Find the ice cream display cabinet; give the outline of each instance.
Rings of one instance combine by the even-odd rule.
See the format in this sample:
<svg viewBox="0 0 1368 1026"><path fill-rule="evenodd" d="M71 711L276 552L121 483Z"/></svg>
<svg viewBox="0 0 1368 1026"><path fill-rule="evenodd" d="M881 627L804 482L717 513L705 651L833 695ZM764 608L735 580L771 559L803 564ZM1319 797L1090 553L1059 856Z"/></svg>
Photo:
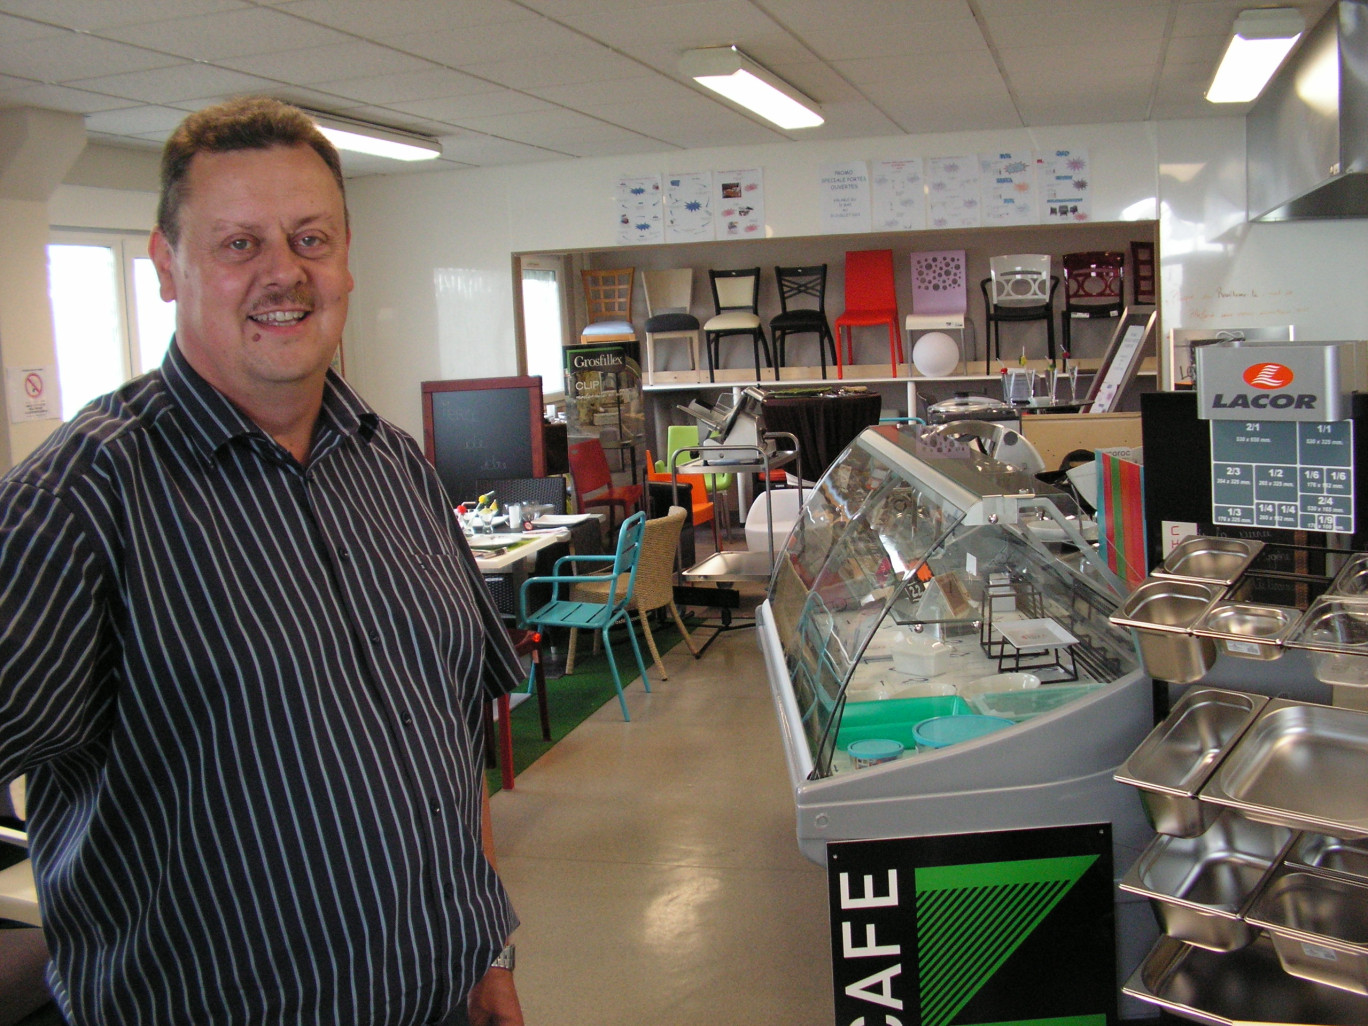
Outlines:
<svg viewBox="0 0 1368 1026"><path fill-rule="evenodd" d="M1154 723L1152 686L1129 633L1109 621L1127 593L1083 537L1084 522L1070 496L989 457L962 440L950 426L877 426L861 433L813 488L777 562L756 620L794 794L798 844L810 860L825 862L827 842L956 834L1110 823L1115 874L1123 874L1153 835L1132 793L1113 776ZM1123 949L1155 936L1147 908L1133 905L1121 918L1138 924Z"/></svg>

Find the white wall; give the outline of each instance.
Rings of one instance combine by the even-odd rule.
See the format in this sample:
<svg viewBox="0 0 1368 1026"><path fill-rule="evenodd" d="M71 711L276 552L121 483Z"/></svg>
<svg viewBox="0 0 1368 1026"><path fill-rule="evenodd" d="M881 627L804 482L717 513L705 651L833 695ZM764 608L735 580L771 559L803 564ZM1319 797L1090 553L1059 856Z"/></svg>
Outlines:
<svg viewBox="0 0 1368 1026"><path fill-rule="evenodd" d="M764 175L767 234L772 238L818 234L817 168L828 161L941 156L1000 148L1087 147L1093 166L1095 220L1159 220L1163 327L1296 323L1299 339L1368 337L1368 268L1360 255L1368 235L1368 221L1244 225L1244 140L1242 119L1206 120L885 138L591 159L403 177L362 179L350 185L358 282L347 346L348 373L381 412L415 434L421 433L419 380L515 373L512 253L615 247L613 181L623 173L666 173L760 167Z"/></svg>

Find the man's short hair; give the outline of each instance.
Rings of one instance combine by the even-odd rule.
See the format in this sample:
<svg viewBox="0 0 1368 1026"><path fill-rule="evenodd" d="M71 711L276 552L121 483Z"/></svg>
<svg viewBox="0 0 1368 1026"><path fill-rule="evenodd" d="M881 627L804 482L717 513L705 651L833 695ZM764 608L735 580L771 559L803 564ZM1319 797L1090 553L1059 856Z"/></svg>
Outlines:
<svg viewBox="0 0 1368 1026"><path fill-rule="evenodd" d="M338 152L305 111L265 96L230 100L192 113L182 121L165 144L161 160L161 186L157 214L157 226L172 246L177 245L179 232L178 215L188 189L187 176L193 157L200 152L217 153L305 144L314 149L324 161L334 177L346 207L345 187Z"/></svg>

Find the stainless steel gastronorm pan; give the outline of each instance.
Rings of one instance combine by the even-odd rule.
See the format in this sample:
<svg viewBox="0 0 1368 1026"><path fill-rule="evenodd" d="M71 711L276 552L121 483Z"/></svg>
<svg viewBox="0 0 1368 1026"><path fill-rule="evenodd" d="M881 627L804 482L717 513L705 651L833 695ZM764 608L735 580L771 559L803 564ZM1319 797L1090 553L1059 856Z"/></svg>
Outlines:
<svg viewBox="0 0 1368 1026"><path fill-rule="evenodd" d="M1199 795L1203 801L1233 807L1251 818L1303 830L1352 839L1368 837L1368 787L1362 769L1368 762L1368 713L1329 706L1270 700L1233 750L1204 784Z"/></svg>
<svg viewBox="0 0 1368 1026"><path fill-rule="evenodd" d="M1215 643L1210 639L1195 636L1189 632L1226 589L1223 585L1184 580L1151 577L1139 585L1110 619L1112 623L1133 629L1146 671L1152 677L1174 683L1190 683L1199 679L1209 670L1216 657Z"/></svg>
<svg viewBox="0 0 1368 1026"><path fill-rule="evenodd" d="M1275 874L1248 914L1249 924L1267 930L1285 970L1294 976L1368 996L1368 887L1340 878L1304 871L1284 870Z"/></svg>
<svg viewBox="0 0 1368 1026"><path fill-rule="evenodd" d="M1218 815L1220 808L1199 802L1197 795L1204 783L1267 702L1267 697L1211 688L1187 690L1160 724L1146 737L1114 776L1118 781L1139 788L1141 800L1153 828L1161 834L1190 837L1202 833Z"/></svg>
<svg viewBox="0 0 1368 1026"><path fill-rule="evenodd" d="M1125 993L1207 1026L1229 1026L1236 1022L1318 1023L1327 1026L1362 1026L1368 1022L1368 999L1347 991L1324 987L1283 972L1270 940L1263 936L1244 949L1230 953L1215 953L1162 936L1122 988Z"/></svg>
<svg viewBox="0 0 1368 1026"><path fill-rule="evenodd" d="M1280 657L1283 651L1281 643L1294 627L1302 613L1295 607L1236 602L1223 599L1212 605L1192 629L1194 634L1214 640L1220 653L1255 660L1271 660Z"/></svg>
<svg viewBox="0 0 1368 1026"><path fill-rule="evenodd" d="M1292 847L1283 858L1286 865L1296 868L1307 868L1342 875L1368 883L1368 841L1351 841L1316 833L1301 833Z"/></svg>
<svg viewBox="0 0 1368 1026"><path fill-rule="evenodd" d="M1232 538L1193 536L1186 539L1172 549L1159 568L1154 571L1152 576L1211 582L1229 585L1236 581L1263 547L1262 541Z"/></svg>
<svg viewBox="0 0 1368 1026"><path fill-rule="evenodd" d="M1148 898L1162 929L1168 936L1215 951L1233 951L1252 943L1259 931L1240 918L1294 834L1285 828L1258 823L1226 811L1204 832L1195 839L1157 835L1131 867L1120 885L1122 889Z"/></svg>

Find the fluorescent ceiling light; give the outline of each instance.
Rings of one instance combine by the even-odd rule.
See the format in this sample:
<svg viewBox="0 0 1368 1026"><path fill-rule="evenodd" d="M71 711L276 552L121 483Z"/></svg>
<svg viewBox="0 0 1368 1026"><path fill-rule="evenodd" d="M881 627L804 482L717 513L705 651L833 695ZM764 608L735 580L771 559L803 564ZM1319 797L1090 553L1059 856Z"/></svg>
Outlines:
<svg viewBox="0 0 1368 1026"><path fill-rule="evenodd" d="M321 132L337 149L403 161L416 161L433 159L441 155L441 146L436 140L425 136L311 111L305 111L316 122Z"/></svg>
<svg viewBox="0 0 1368 1026"><path fill-rule="evenodd" d="M1301 34L1304 28L1303 15L1295 8L1247 9L1237 17L1231 38L1206 95L1207 101L1215 103L1239 103L1252 101L1260 94Z"/></svg>
<svg viewBox="0 0 1368 1026"><path fill-rule="evenodd" d="M819 126L825 122L815 102L784 81L755 62L734 46L705 48L687 51L681 59L681 71L705 87L714 91L733 103L787 130Z"/></svg>

